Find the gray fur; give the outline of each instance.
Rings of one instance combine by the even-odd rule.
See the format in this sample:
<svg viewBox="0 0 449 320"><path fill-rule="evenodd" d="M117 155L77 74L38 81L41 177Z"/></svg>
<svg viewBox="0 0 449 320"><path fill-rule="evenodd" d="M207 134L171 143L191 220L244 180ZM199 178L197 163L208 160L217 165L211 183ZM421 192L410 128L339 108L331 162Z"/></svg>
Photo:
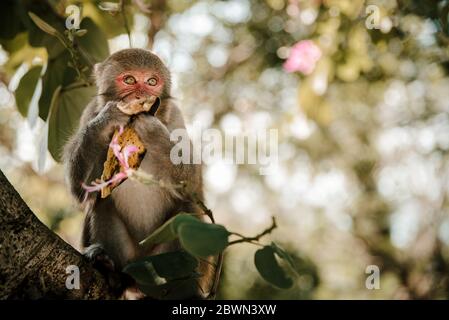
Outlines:
<svg viewBox="0 0 449 320"><path fill-rule="evenodd" d="M181 198L178 194L170 192L155 185L149 186L128 179L114 189L109 197L101 199L97 193L84 198L85 193L81 186L82 182L88 184L101 176L108 148L113 132L121 125L126 125L131 118L116 108L117 100L113 80L117 74L131 68L146 68L157 71L165 80L165 88L161 96L162 102L156 117L140 113L132 122L147 151L141 165L142 169L156 178L175 183L186 180L193 191L202 199L201 166L185 164L175 165L170 161L169 155L173 144L169 137L170 131L179 128L185 128L181 112L170 99L170 73L157 56L141 49L128 49L117 52L95 67L95 73L99 96L90 102L83 113L78 130L66 146L64 156L68 184L73 195L85 212L86 216L83 234L83 246L87 248L92 245L101 246L114 262L116 268L120 269L132 260L147 255L172 250L177 247L177 243L157 247L143 253L137 244L168 219L179 212L197 210L195 205Z"/></svg>

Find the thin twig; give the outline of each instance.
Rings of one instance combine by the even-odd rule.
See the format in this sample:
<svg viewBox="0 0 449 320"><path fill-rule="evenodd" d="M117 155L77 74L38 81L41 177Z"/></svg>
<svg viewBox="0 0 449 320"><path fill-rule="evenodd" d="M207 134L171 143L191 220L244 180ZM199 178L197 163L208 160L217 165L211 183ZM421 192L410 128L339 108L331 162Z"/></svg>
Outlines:
<svg viewBox="0 0 449 320"><path fill-rule="evenodd" d="M149 18L151 22L151 26L148 31L148 49L153 49L156 34L161 30L165 22L165 17L164 13L166 9L166 0L152 0L149 8L147 7L148 10L144 11Z"/></svg>
<svg viewBox="0 0 449 320"><path fill-rule="evenodd" d="M197 192L194 192L190 194L191 201L192 199L194 203L198 205L205 215L209 217L210 221L212 221L212 223L215 223L214 215L212 214L212 210L210 210L198 196L196 193Z"/></svg>
<svg viewBox="0 0 449 320"><path fill-rule="evenodd" d="M242 238L240 239L229 242L229 245L237 244L238 243L249 242L255 244L257 244L256 241L259 241L260 238L266 235L271 233L276 227L277 229L276 221L274 217L272 217L272 225L268 228L259 234L253 237L245 237L237 233L231 233L240 237Z"/></svg>
<svg viewBox="0 0 449 320"><path fill-rule="evenodd" d="M124 0L120 0L120 4L122 19L123 17L124 27L128 36L129 43L129 47L132 48L132 43L131 34L128 22L126 15L125 6L125 2Z"/></svg>
<svg viewBox="0 0 449 320"><path fill-rule="evenodd" d="M61 93L62 92L68 91L74 89L83 88L89 85L85 84L87 83L81 82L75 82L68 85L61 89Z"/></svg>

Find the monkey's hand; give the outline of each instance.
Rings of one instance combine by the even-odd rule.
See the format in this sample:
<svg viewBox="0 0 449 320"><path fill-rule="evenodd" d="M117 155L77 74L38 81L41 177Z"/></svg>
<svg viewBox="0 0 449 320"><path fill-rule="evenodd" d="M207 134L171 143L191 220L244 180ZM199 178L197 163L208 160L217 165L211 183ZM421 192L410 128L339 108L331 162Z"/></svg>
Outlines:
<svg viewBox="0 0 449 320"><path fill-rule="evenodd" d="M191 166L187 166L177 163L171 159L171 151L174 145L174 144L170 139L170 133L166 126L155 116L144 114L139 114L133 124L134 128L146 149L145 157L150 160L150 164L142 162L143 167L142 168L155 177L155 179L166 182L170 185L179 183L181 181L189 181L190 176L189 171ZM182 195L174 188L167 188L175 198L181 199ZM150 167L145 167L147 165Z"/></svg>
<svg viewBox="0 0 449 320"><path fill-rule="evenodd" d="M115 101L109 101L104 107L98 114L98 115L87 124L87 130L90 134L89 135L95 137L100 140L100 143L104 144L104 143L108 144L115 130L120 126L126 126L130 120L130 116L122 112L117 106L118 103Z"/></svg>
<svg viewBox="0 0 449 320"><path fill-rule="evenodd" d="M150 115L146 114L141 114L137 116L137 117L133 125L139 137L145 142L149 143L151 147L152 142L158 142L163 143L168 140L170 143L170 133L166 126L155 116Z"/></svg>

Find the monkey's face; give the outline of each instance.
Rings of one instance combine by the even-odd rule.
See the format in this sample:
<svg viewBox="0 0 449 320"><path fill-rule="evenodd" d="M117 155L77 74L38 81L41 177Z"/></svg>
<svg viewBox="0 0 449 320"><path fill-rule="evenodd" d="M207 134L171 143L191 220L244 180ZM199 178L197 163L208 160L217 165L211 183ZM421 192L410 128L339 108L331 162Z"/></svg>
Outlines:
<svg viewBox="0 0 449 320"><path fill-rule="evenodd" d="M120 100L125 102L129 102L136 99L145 99L151 97L158 97L162 100L170 98L170 88L171 84L169 71L160 59L154 54L146 50L140 49L124 49L113 54L103 62L95 65L95 76L100 98L103 105L106 101L115 100Z"/></svg>
<svg viewBox="0 0 449 320"><path fill-rule="evenodd" d="M152 96L159 97L161 96L164 88L164 79L156 72L149 69L136 69L134 70L128 70L120 73L115 79L116 92L121 101L126 102L148 98Z"/></svg>

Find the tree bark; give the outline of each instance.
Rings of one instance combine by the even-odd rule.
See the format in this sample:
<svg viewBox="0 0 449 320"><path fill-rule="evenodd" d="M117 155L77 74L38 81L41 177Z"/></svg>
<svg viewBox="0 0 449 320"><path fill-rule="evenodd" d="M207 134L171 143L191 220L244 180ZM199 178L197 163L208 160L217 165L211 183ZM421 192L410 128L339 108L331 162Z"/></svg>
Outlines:
<svg viewBox="0 0 449 320"><path fill-rule="evenodd" d="M117 298L107 283L106 279L76 250L40 222L0 170L0 299L109 299ZM66 289L66 279L70 274L66 272L66 268L70 265L78 266L80 273L80 289Z"/></svg>

